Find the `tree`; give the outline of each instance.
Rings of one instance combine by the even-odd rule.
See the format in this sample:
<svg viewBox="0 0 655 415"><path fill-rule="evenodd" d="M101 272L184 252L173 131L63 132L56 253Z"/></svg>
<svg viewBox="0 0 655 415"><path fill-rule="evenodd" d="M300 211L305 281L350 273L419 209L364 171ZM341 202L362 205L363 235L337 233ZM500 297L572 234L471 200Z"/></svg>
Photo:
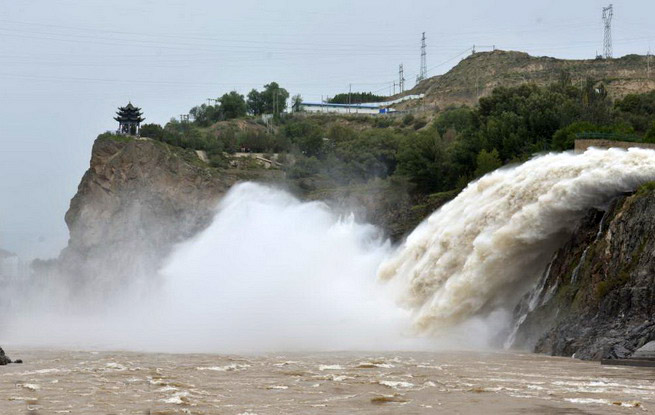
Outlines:
<svg viewBox="0 0 655 415"><path fill-rule="evenodd" d="M483 149L480 152L477 157L476 162L477 167L475 171L475 176L480 177L502 166L502 163L499 157L498 151L494 148L490 153Z"/></svg>
<svg viewBox="0 0 655 415"><path fill-rule="evenodd" d="M255 115L262 115L265 111L265 104L264 99L261 93L255 89L252 89L247 96L247 109L250 114Z"/></svg>
<svg viewBox="0 0 655 415"><path fill-rule="evenodd" d="M336 95L332 98L328 100L329 103L352 104L364 103L379 102L383 101L387 99L387 97L374 94L370 92L348 92L342 93Z"/></svg>
<svg viewBox="0 0 655 415"><path fill-rule="evenodd" d="M644 138L644 142L651 143L655 143L655 121L654 121L651 126L649 130L647 132Z"/></svg>
<svg viewBox="0 0 655 415"><path fill-rule="evenodd" d="M323 146L323 132L319 125L312 121L305 120L289 123L284 128L284 135L289 138L290 138L293 143L296 144L302 153L309 157L314 156L319 156L322 154Z"/></svg>
<svg viewBox="0 0 655 415"><path fill-rule="evenodd" d="M292 96L292 111L294 112L298 112L302 110L301 106L303 101L301 95L299 94Z"/></svg>
<svg viewBox="0 0 655 415"><path fill-rule="evenodd" d="M188 112L194 118L194 123L201 127L205 127L210 125L220 120L221 115L220 110L218 106L213 106L202 104L202 105L194 107Z"/></svg>
<svg viewBox="0 0 655 415"><path fill-rule="evenodd" d="M595 81L588 78L583 89L581 94L583 105L582 115L584 120L599 124L608 124L611 120L611 113L610 115L611 103L607 91L602 83L597 86Z"/></svg>
<svg viewBox="0 0 655 415"><path fill-rule="evenodd" d="M578 134L587 132L596 132L600 129L595 125L587 121L577 121L569 125L556 131L552 140L552 147L557 150L563 151L573 149L575 140Z"/></svg>
<svg viewBox="0 0 655 415"><path fill-rule="evenodd" d="M409 180L417 186L418 190L425 193L445 190L445 181L446 177L444 173L445 163L445 156L443 143L437 132L433 128L426 131L422 131L413 136L408 136L400 146L397 157L398 161L397 168L398 173L409 178Z"/></svg>
<svg viewBox="0 0 655 415"><path fill-rule="evenodd" d="M616 116L630 123L637 131L644 132L648 131L651 126L651 123L655 114L655 90L644 94L630 94L615 103L615 108L617 111Z"/></svg>
<svg viewBox="0 0 655 415"><path fill-rule="evenodd" d="M435 122L435 125L439 134L443 137L449 129L455 130L455 132L462 132L468 128L472 128L474 124L474 113L472 109L467 107L453 108L452 107L446 109L440 114Z"/></svg>
<svg viewBox="0 0 655 415"><path fill-rule="evenodd" d="M239 94L235 91L230 92L225 94L219 98L220 106L220 111L225 119L232 119L242 117L246 115L247 109L247 105L243 95Z"/></svg>
<svg viewBox="0 0 655 415"><path fill-rule="evenodd" d="M140 134L142 137L146 137L158 140L162 139L164 135L164 129L158 124L153 123L149 124L145 124L141 126L140 130Z"/></svg>
<svg viewBox="0 0 655 415"><path fill-rule="evenodd" d="M379 177L384 178L394 173L397 166L397 158L398 148L403 137L390 130L378 131L369 130L364 132L355 139L335 143L335 153L339 160L344 162L343 170L347 175L349 180L356 179L368 179L374 177Z"/></svg>
<svg viewBox="0 0 655 415"><path fill-rule="evenodd" d="M263 86L265 90L260 93L264 104L264 112L273 114L277 118L281 112L283 112L286 107L289 94L287 90L280 87L276 82L272 82Z"/></svg>

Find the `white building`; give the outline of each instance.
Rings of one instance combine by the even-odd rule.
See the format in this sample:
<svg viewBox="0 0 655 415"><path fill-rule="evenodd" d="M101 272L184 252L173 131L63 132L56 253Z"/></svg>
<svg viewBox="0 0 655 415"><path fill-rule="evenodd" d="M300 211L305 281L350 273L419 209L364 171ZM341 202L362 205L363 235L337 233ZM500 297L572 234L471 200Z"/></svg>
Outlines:
<svg viewBox="0 0 655 415"><path fill-rule="evenodd" d="M352 114L369 114L371 115L391 113L397 111L389 107L391 105L410 100L423 98L423 94L417 95L408 95L391 101L371 103L353 104L342 104L319 102L302 102L299 110L312 113L329 113Z"/></svg>
<svg viewBox="0 0 655 415"><path fill-rule="evenodd" d="M376 104L346 104L322 103L302 102L299 110L312 113L329 113L352 114L378 114L383 113L387 110L380 107Z"/></svg>

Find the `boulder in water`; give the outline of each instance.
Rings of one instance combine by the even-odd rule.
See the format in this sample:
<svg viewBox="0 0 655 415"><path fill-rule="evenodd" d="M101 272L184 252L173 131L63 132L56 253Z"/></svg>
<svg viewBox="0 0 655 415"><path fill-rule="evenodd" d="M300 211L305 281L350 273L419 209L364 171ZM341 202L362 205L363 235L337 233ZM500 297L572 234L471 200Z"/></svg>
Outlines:
<svg viewBox="0 0 655 415"><path fill-rule="evenodd" d="M0 365L6 365L10 363L11 363L11 361L5 354L5 353L1 347L0 350Z"/></svg>

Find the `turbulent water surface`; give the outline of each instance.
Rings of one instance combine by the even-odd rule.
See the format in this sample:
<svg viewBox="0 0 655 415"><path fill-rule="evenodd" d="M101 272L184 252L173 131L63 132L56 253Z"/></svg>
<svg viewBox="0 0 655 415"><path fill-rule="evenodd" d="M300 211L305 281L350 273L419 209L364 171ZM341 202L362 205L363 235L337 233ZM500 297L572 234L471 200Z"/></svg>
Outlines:
<svg viewBox="0 0 655 415"><path fill-rule="evenodd" d="M180 355L119 352L74 352L27 350L20 353L26 364L0 367L0 414L226 414L230 415L305 414L421 414L426 413L461 414L501 414L524 413L569 414L636 414L655 410L655 386L651 369L601 366L597 363L524 354L404 353L362 353L278 354L246 356L229 356L194 354Z"/></svg>
<svg viewBox="0 0 655 415"><path fill-rule="evenodd" d="M59 413L92 414L147 413L239 414L386 413L637 413L655 408L655 377L651 370L600 366L596 363L531 355L434 352L439 350L488 347L509 328L509 312L536 283L553 251L566 239L587 208L600 207L622 192L634 191L643 182L655 179L655 158L650 150L590 150L581 155L555 154L538 157L518 167L496 171L469 185L457 198L432 215L396 251L375 227L337 216L324 204L301 202L287 193L252 183L235 186L219 204L214 222L203 232L177 247L158 272L114 290L120 294L91 303L82 301L62 279L35 277L30 283L6 284L0 317L0 344L52 345L69 350L146 350L151 353L73 352L5 347L12 358L24 358L25 364L0 367L0 413ZM234 353L238 355L160 354L155 352L194 353ZM289 349L296 353L264 354Z"/></svg>

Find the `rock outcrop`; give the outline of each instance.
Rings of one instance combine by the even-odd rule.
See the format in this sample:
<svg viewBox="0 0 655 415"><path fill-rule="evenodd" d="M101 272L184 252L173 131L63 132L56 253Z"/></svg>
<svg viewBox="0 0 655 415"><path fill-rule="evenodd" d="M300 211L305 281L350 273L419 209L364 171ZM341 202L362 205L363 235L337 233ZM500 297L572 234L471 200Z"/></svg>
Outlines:
<svg viewBox="0 0 655 415"><path fill-rule="evenodd" d="M58 262L59 272L82 284L90 279L115 283L133 278L135 273L147 273L155 271L174 245L190 237L208 225L213 217L218 200L239 178L209 167L192 151L170 146L153 140L110 136L100 136L94 144L89 169L83 177L65 218L70 232L69 244L62 252Z"/></svg>
<svg viewBox="0 0 655 415"><path fill-rule="evenodd" d="M1 347L0 350L0 365L6 365L13 362L5 355L5 353L4 351Z"/></svg>
<svg viewBox="0 0 655 415"><path fill-rule="evenodd" d="M292 188L291 183L285 180L280 170L257 169L219 169L211 167L193 151L167 145L155 140L116 136L106 134L99 137L94 144L89 169L83 177L66 215L70 236L68 245L62 252L56 265L56 271L59 275L72 280L76 287L92 286L94 292L105 292L133 279L140 274L151 274L157 271L175 244L190 238L209 225L214 215L218 200L239 180L254 180L273 183L283 188ZM298 191L300 197L325 200L344 211L354 209L359 219L371 222L383 228L386 234L397 239L407 232L435 208L454 196L449 194L445 198L427 199L416 207L416 202L408 198L406 190L387 185L375 191L359 192L345 188L310 196Z"/></svg>
<svg viewBox="0 0 655 415"><path fill-rule="evenodd" d="M526 347L541 353L587 359L611 359L628 357L637 349L655 339L655 186L649 184L643 186L635 194L616 198L605 212L591 209L567 244L557 251L533 298L533 311L516 317L524 319L516 335L515 346Z"/></svg>

